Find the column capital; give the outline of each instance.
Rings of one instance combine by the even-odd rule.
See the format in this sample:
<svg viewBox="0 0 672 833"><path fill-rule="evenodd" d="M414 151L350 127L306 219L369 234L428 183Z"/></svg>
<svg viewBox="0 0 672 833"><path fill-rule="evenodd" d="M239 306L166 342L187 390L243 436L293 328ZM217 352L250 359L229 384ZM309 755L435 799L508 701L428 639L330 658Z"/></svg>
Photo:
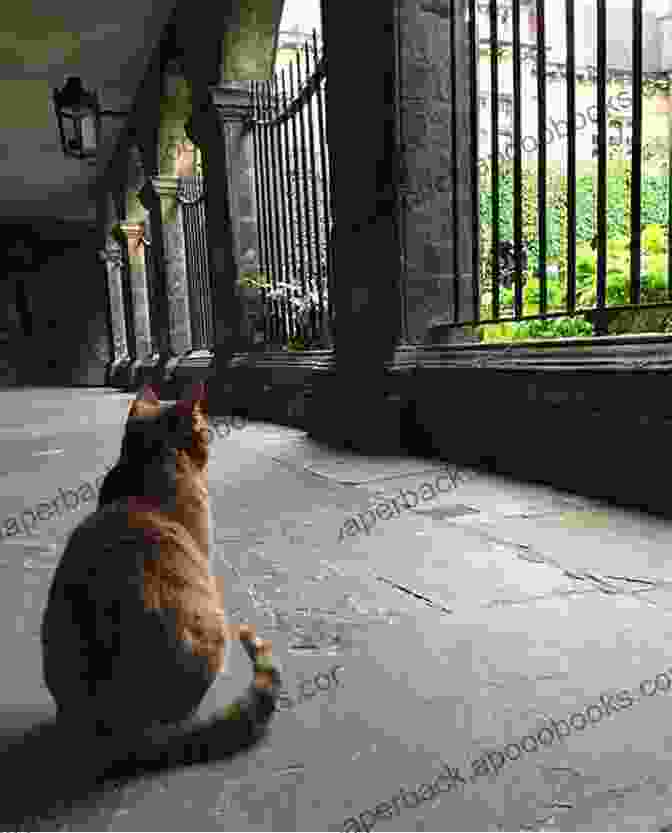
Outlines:
<svg viewBox="0 0 672 833"><path fill-rule="evenodd" d="M212 99L221 120L226 123L241 123L252 113L251 82L225 81L209 88Z"/></svg>
<svg viewBox="0 0 672 833"><path fill-rule="evenodd" d="M120 245L115 241L109 240L104 249L100 249L98 252L99 259L105 264L113 266L119 266L122 262L122 250Z"/></svg>
<svg viewBox="0 0 672 833"><path fill-rule="evenodd" d="M175 176L165 175L151 177L151 182L154 192L161 198L165 198L169 197L176 198L177 196L179 185L179 178Z"/></svg>
<svg viewBox="0 0 672 833"><path fill-rule="evenodd" d="M129 251L131 254L135 253L144 242L145 228L145 222L123 222L119 224L121 230L126 236L128 241Z"/></svg>

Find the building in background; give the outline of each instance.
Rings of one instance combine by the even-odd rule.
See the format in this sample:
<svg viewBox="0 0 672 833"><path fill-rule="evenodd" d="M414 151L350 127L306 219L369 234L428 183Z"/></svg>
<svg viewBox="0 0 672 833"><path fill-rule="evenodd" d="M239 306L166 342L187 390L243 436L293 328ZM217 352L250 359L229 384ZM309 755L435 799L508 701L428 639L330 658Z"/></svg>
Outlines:
<svg viewBox="0 0 672 833"><path fill-rule="evenodd" d="M643 71L646 82L643 109L644 164L665 164L669 153L670 109L670 91L654 90L649 82L666 80L672 69L672 12L666 0L655 9L645 7L643 11ZM632 140L632 55L632 5L622 0L610 0L607 21L607 96L608 138L612 156L630 157ZM576 104L576 153L579 166L597 158L596 22L594 1L575 0ZM546 67L546 136L548 161L564 168L567 154L567 108L565 3L546 1L545 8ZM536 160L539 147L536 43L537 31L536 3L532 0L521 0L521 149L524 163ZM497 102L499 113L499 151L501 160L513 158L513 122L512 5L510 0L497 3L499 45L503 52L500 58ZM478 29L480 52L479 79L479 158L486 161L492 155L491 134L490 16L488 2L478 2Z"/></svg>

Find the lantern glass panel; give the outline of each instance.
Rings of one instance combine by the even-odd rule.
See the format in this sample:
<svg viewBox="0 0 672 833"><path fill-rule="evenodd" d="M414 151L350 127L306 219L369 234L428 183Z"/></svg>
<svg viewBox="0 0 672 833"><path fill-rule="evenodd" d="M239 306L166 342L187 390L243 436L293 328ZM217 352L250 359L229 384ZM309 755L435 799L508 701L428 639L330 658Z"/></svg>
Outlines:
<svg viewBox="0 0 672 833"><path fill-rule="evenodd" d="M96 125L95 115L92 113L86 113L81 119L81 135L82 149L84 153L95 153L97 148Z"/></svg>
<svg viewBox="0 0 672 833"><path fill-rule="evenodd" d="M64 135L66 148L72 151L77 151L81 150L81 143L78 132L78 122L70 116L63 113L63 117L61 121Z"/></svg>

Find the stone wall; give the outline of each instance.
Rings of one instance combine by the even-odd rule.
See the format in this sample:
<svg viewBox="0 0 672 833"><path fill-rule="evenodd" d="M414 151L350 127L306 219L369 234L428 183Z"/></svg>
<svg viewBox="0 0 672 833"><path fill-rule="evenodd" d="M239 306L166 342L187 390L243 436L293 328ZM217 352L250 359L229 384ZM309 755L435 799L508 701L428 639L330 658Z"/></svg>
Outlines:
<svg viewBox="0 0 672 833"><path fill-rule="evenodd" d="M402 245L405 261L407 336L410 342L425 341L432 326L452 321L456 303L459 311L458 320L464 320L472 314L471 255L473 230L470 224L471 193L469 99L469 52L464 0L402 0L398 23L398 34L400 45L400 138L402 150ZM458 70L455 85L451 83L455 66ZM451 8L455 5L456 20L451 20ZM456 300L456 285L460 295Z"/></svg>

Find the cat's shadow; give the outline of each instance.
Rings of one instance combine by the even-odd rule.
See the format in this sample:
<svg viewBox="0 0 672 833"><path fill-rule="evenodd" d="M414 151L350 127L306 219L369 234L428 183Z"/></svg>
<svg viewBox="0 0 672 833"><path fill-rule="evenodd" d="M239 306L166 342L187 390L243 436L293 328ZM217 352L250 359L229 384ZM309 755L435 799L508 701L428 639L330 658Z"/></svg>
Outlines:
<svg viewBox="0 0 672 833"><path fill-rule="evenodd" d="M113 766L105 758L104 743L72 732L72 727L65 728L48 709L29 711L18 709L0 711L0 770L2 781L0 787L0 829L27 830L53 830L73 820L74 815L84 819L107 809L114 810L120 801L119 788L137 778L180 768L182 764L168 763L139 766L132 762L115 762ZM241 744L214 741L207 749L207 758L199 764L231 759L257 745L265 737L264 733L252 742Z"/></svg>

